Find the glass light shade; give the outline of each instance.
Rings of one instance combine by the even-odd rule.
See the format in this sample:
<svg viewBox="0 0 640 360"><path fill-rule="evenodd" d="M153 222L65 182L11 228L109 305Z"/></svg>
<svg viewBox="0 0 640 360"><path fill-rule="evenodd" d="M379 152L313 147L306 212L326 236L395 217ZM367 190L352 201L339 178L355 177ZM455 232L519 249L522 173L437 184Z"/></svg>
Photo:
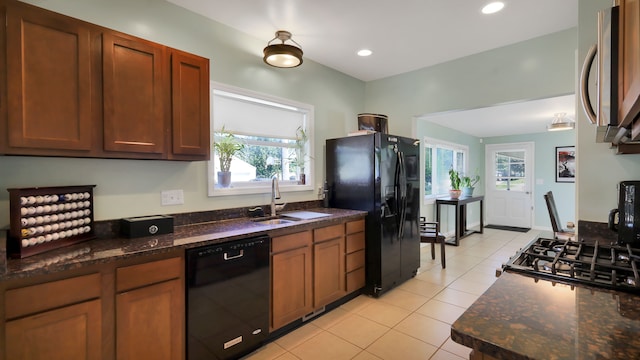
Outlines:
<svg viewBox="0 0 640 360"><path fill-rule="evenodd" d="M263 61L267 64L271 66L283 68L289 68L296 67L302 64L303 60L302 59L303 52L300 48L286 44L273 44L264 48L264 56Z"/></svg>
<svg viewBox="0 0 640 360"><path fill-rule="evenodd" d="M555 131L570 130L575 128L575 123L573 122L562 122L558 123L553 123L547 126L547 130L550 131Z"/></svg>
<svg viewBox="0 0 640 360"><path fill-rule="evenodd" d="M575 122L570 120L565 120L566 113L558 113L554 114L554 119L551 124L548 125L547 128L548 131L555 131L570 130L575 128Z"/></svg>

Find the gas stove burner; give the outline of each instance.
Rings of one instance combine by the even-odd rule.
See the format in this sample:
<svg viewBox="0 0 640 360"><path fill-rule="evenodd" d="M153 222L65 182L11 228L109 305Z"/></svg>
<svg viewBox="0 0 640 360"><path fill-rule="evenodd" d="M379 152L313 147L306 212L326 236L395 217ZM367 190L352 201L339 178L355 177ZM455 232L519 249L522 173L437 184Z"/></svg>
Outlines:
<svg viewBox="0 0 640 360"><path fill-rule="evenodd" d="M541 246L535 246L535 245L531 247L531 249L532 251L539 254L543 254L547 252L549 248Z"/></svg>
<svg viewBox="0 0 640 360"><path fill-rule="evenodd" d="M640 294L640 249L633 248L628 245L624 246L610 244L588 243L571 240L565 240L538 238L522 249L503 266L503 271L516 272L542 279L572 284L581 284L638 294Z"/></svg>
<svg viewBox="0 0 640 360"><path fill-rule="evenodd" d="M570 272L571 270L571 265L566 262L560 261L555 264L555 271L566 272ZM546 271L553 271L553 266L554 268L553 262L549 261L542 260L538 260L536 265Z"/></svg>
<svg viewBox="0 0 640 360"><path fill-rule="evenodd" d="M619 253L616 259L619 261L623 262L628 263L633 260L633 261L637 261L640 260L640 256L635 255L631 255L627 253Z"/></svg>

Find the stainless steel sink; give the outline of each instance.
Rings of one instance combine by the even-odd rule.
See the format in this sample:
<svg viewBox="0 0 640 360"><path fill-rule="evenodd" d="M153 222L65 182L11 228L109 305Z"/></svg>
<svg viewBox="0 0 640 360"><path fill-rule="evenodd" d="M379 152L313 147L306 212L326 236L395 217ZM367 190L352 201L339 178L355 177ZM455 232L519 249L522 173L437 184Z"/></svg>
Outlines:
<svg viewBox="0 0 640 360"><path fill-rule="evenodd" d="M285 218L284 219L282 215L278 215L274 217L265 217L255 218L250 221L252 221L259 224L270 225L274 225L292 223L296 221L298 219L289 219Z"/></svg>
<svg viewBox="0 0 640 360"><path fill-rule="evenodd" d="M261 224L272 225L281 224L292 223L295 221L291 220L283 219L279 218L275 218L277 219L271 219L256 221L254 221Z"/></svg>

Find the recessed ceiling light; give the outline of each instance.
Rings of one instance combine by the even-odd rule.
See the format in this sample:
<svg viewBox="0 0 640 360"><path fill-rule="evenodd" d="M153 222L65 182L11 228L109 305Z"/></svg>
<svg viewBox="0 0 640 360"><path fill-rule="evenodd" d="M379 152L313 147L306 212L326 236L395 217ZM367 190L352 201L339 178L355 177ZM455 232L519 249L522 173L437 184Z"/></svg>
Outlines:
<svg viewBox="0 0 640 360"><path fill-rule="evenodd" d="M482 13L485 14L492 14L497 12L503 9L505 4L503 2L497 1L496 2L492 2L486 5L482 8Z"/></svg>
<svg viewBox="0 0 640 360"><path fill-rule="evenodd" d="M357 56L358 55L362 57L370 56L372 53L372 51L368 49L362 49L357 52Z"/></svg>

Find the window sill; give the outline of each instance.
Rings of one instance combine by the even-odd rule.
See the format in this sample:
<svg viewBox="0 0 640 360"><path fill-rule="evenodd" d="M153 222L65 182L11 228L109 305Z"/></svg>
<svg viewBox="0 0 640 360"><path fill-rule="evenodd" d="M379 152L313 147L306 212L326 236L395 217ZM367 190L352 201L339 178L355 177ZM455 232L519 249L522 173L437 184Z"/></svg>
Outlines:
<svg viewBox="0 0 640 360"><path fill-rule="evenodd" d="M220 188L216 187L209 190L208 196L211 197L252 194L270 194L271 192L270 182L268 186L251 187L249 186L234 186L234 184L227 188ZM313 191L313 184L308 183L304 185L290 184L286 184L281 181L279 185L279 189L281 193L305 191Z"/></svg>

